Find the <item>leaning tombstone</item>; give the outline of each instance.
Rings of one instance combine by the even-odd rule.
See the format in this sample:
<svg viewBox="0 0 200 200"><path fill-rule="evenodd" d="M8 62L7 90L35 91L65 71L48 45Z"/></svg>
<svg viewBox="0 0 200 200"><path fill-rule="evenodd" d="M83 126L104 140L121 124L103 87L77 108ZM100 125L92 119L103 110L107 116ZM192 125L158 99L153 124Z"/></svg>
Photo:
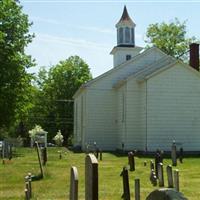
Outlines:
<svg viewBox="0 0 200 200"><path fill-rule="evenodd" d="M163 165L164 164L160 163L158 165L158 175L159 185L160 187L164 187L164 180L163 169Z"/></svg>
<svg viewBox="0 0 200 200"><path fill-rule="evenodd" d="M173 188L174 187L173 180L172 166L170 165L169 164L166 168L167 174L168 184L168 188Z"/></svg>
<svg viewBox="0 0 200 200"><path fill-rule="evenodd" d="M85 159L85 199L88 200L98 200L98 162L96 158L93 154L88 154Z"/></svg>
<svg viewBox="0 0 200 200"><path fill-rule="evenodd" d="M135 179L135 200L140 200L140 179Z"/></svg>
<svg viewBox="0 0 200 200"><path fill-rule="evenodd" d="M120 175L121 177L122 175L123 181L123 193L121 198L125 200L130 200L130 193L129 182L128 171L126 167L123 167L123 169Z"/></svg>
<svg viewBox="0 0 200 200"><path fill-rule="evenodd" d="M133 152L129 152L128 155L128 162L130 167L130 171L135 171L135 161Z"/></svg>
<svg viewBox="0 0 200 200"><path fill-rule="evenodd" d="M42 166L41 157L39 149L39 145L38 145L37 141L35 142L36 146L37 152L40 169L40 174L42 179L44 176L43 167Z"/></svg>
<svg viewBox="0 0 200 200"><path fill-rule="evenodd" d="M175 141L173 141L171 153L172 165L173 166L177 166L177 160L176 149L176 145Z"/></svg>
<svg viewBox="0 0 200 200"><path fill-rule="evenodd" d="M179 187L179 170L175 169L177 170L174 170L174 187L178 192L180 188Z"/></svg>
<svg viewBox="0 0 200 200"><path fill-rule="evenodd" d="M69 200L78 200L78 173L77 168L73 166L72 168L71 166L71 171L70 186L70 196Z"/></svg>
<svg viewBox="0 0 200 200"><path fill-rule="evenodd" d="M183 148L181 146L179 153L179 159L180 163L183 163Z"/></svg>
<svg viewBox="0 0 200 200"><path fill-rule="evenodd" d="M147 200L188 200L183 194L173 189L169 188L159 188L161 189L157 189L150 193L146 199Z"/></svg>

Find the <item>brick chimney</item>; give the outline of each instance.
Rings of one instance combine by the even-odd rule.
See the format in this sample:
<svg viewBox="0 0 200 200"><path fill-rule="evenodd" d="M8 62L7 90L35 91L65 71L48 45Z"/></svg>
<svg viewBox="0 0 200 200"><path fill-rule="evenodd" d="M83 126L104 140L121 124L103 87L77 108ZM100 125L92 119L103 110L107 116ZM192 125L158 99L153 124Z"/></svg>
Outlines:
<svg viewBox="0 0 200 200"><path fill-rule="evenodd" d="M199 71L199 44L195 43L191 43L190 46L190 59L189 63L191 67L192 67L198 71Z"/></svg>

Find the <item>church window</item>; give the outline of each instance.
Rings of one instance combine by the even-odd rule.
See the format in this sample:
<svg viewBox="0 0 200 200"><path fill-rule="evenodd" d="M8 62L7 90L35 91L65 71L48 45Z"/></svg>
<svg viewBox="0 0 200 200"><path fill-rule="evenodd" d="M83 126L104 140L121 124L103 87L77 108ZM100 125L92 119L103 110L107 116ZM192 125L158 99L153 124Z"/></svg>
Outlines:
<svg viewBox="0 0 200 200"><path fill-rule="evenodd" d="M130 28L126 27L125 30L125 41L126 43L130 43Z"/></svg>
<svg viewBox="0 0 200 200"><path fill-rule="evenodd" d="M134 45L135 41L134 43L134 36L135 38L134 34L134 30L135 29L131 28L131 41Z"/></svg>
<svg viewBox="0 0 200 200"><path fill-rule="evenodd" d="M123 28L120 28L119 31L119 43L123 43Z"/></svg>
<svg viewBox="0 0 200 200"><path fill-rule="evenodd" d="M131 59L131 55L126 55L126 60L130 60Z"/></svg>

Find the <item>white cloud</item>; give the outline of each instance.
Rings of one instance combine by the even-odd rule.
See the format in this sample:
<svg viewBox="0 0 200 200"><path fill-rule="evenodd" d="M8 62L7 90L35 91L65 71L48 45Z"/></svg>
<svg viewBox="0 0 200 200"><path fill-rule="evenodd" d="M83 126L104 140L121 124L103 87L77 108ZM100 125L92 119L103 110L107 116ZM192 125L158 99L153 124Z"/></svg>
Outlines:
<svg viewBox="0 0 200 200"><path fill-rule="evenodd" d="M55 25L61 25L62 23L56 20L47 18L35 17L30 17L30 20L34 22L38 22L41 23L39 22L43 23L47 23Z"/></svg>

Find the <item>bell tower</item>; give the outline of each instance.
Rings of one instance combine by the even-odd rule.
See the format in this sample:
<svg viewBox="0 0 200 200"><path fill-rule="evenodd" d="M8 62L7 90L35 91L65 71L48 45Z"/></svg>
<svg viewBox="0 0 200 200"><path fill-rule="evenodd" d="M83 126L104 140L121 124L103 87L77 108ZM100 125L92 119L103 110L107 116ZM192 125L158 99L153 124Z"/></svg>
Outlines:
<svg viewBox="0 0 200 200"><path fill-rule="evenodd" d="M140 52L143 49L140 47L136 47L135 44L135 30L136 24L133 22L128 13L126 6L124 6L124 9L122 15L120 19L116 25L117 33L117 46L115 46L111 52L112 56L113 54L114 67L115 67L129 60Z"/></svg>

